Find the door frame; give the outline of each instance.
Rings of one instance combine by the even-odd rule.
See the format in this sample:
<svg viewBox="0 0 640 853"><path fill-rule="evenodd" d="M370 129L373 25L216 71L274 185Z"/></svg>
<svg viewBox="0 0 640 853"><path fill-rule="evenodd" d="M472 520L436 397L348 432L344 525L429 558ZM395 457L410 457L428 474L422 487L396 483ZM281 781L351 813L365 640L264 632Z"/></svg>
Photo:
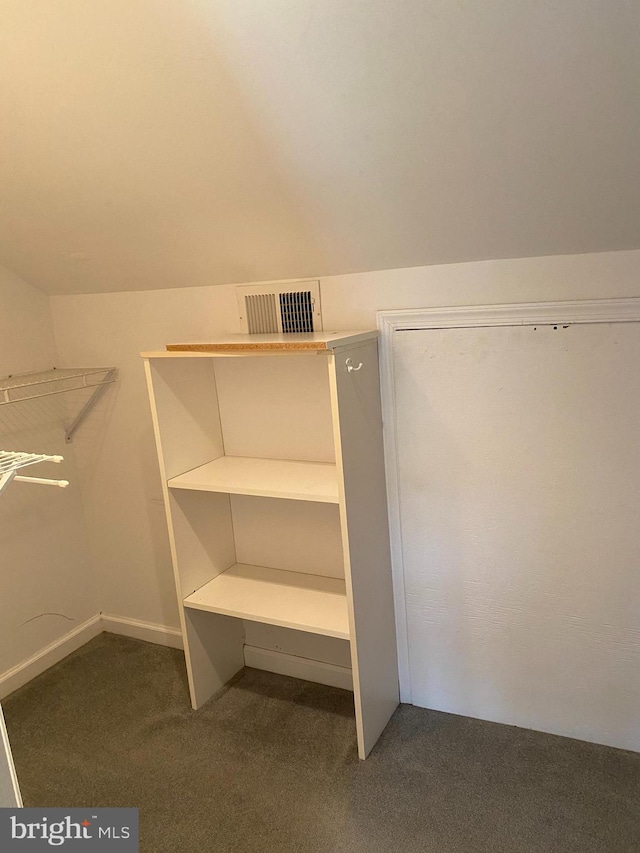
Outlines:
<svg viewBox="0 0 640 853"><path fill-rule="evenodd" d="M563 325L597 323L640 322L640 297L599 300L586 300L437 307L407 310L386 310L377 312L377 324L381 334L380 365L381 396L384 430L384 444L393 582L398 652L400 696L401 702L412 703L407 611L406 606L399 476L398 470L397 417L394 372L394 341L396 333L403 331L534 325Z"/></svg>
<svg viewBox="0 0 640 853"><path fill-rule="evenodd" d="M3 794L6 790L9 795L13 794L14 803L5 803L9 807L22 807L23 805L14 763L3 713L0 705L0 772L5 778L0 779Z"/></svg>

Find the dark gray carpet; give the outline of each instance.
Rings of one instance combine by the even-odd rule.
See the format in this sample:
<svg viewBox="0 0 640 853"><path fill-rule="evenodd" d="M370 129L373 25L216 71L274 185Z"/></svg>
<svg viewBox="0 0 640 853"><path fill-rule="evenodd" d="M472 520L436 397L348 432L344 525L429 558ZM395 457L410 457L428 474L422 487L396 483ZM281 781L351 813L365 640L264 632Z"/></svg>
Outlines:
<svg viewBox="0 0 640 853"><path fill-rule="evenodd" d="M426 853L637 853L640 849L640 755L571 740L406 706L398 711L370 758L362 764L356 757L351 694L251 669L221 697L194 713L189 707L182 655L174 650L104 634L10 697L4 706L26 806L139 806L143 853L269 853L395 853L401 851Z"/></svg>

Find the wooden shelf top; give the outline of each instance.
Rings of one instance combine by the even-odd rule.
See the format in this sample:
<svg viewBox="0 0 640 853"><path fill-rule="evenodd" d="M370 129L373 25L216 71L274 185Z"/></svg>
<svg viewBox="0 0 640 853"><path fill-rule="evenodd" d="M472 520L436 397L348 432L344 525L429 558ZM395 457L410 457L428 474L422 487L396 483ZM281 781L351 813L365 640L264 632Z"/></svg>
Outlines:
<svg viewBox="0 0 640 853"><path fill-rule="evenodd" d="M349 639L349 624L344 580L258 566L236 564L186 598L183 603L186 607L343 639Z"/></svg>
<svg viewBox="0 0 640 853"><path fill-rule="evenodd" d="M168 486L173 489L208 491L329 503L339 503L337 472L335 464L258 458L224 456L168 480Z"/></svg>
<svg viewBox="0 0 640 853"><path fill-rule="evenodd" d="M380 333L376 330L367 330L363 331L342 331L293 334L232 335L202 343L185 343L167 344L166 351L141 353L143 357L151 358L168 357L181 354L204 355L229 354L330 352L334 349L360 343L377 338Z"/></svg>

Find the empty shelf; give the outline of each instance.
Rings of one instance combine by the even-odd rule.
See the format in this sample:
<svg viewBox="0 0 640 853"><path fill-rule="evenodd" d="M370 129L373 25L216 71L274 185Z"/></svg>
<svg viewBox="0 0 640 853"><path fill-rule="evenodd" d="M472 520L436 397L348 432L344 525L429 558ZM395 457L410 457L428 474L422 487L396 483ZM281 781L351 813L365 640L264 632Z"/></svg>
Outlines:
<svg viewBox="0 0 640 853"><path fill-rule="evenodd" d="M349 628L344 580L258 566L236 564L209 582L184 600L184 607L206 611L343 639L349 639Z"/></svg>
<svg viewBox="0 0 640 853"><path fill-rule="evenodd" d="M173 478L168 481L169 488L207 491L332 503L338 503L337 467L333 464L230 456L220 458Z"/></svg>

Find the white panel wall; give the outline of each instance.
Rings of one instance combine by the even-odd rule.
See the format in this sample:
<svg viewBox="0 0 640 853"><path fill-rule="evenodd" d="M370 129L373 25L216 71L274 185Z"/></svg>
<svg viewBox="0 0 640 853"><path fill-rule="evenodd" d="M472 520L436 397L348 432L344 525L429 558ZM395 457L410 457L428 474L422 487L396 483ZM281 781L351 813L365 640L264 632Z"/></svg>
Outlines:
<svg viewBox="0 0 640 853"><path fill-rule="evenodd" d="M0 528L2 532L0 551L0 674L18 665L95 615L99 609L96 581L90 562L81 499L80 475L74 464L73 446L65 444L62 423L66 407L60 395L37 401L0 406L0 448L64 455L65 461L59 466L41 466L41 475L68 479L72 485L65 490L14 483L0 497ZM58 363L48 297L0 267L0 376L50 368Z"/></svg>
<svg viewBox="0 0 640 853"><path fill-rule="evenodd" d="M640 538L637 516L640 496L640 399L637 366L640 362L640 323L407 331L394 334L394 357L399 481L412 700L417 705L640 750L640 574L637 570Z"/></svg>

